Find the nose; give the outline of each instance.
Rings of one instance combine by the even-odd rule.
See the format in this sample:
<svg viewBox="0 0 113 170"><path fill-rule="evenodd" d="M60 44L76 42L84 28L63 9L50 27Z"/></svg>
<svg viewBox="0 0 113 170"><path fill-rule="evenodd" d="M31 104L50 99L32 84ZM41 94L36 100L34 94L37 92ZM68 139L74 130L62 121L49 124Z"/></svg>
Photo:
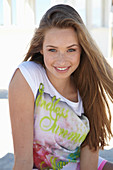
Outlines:
<svg viewBox="0 0 113 170"><path fill-rule="evenodd" d="M57 63L62 66L64 66L66 63L67 62L66 59L65 53L62 53L60 51L57 57Z"/></svg>

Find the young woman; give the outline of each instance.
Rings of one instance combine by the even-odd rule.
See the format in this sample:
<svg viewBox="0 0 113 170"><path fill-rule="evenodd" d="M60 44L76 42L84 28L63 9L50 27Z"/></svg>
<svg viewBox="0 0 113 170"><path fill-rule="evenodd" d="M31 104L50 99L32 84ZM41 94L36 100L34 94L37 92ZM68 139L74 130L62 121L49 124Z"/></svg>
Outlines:
<svg viewBox="0 0 113 170"><path fill-rule="evenodd" d="M113 164L106 161L99 157L99 149L105 147L107 136L109 139L113 136L111 129L111 115L106 96L108 96L113 103L113 70L107 62L95 44L88 32L79 14L71 7L67 5L56 5L49 9L43 17L38 28L37 28L30 45L30 47L24 61L19 65L14 74L9 86L9 103L11 120L14 146L14 153L15 157L14 170L31 170L32 168L40 170L46 169L81 170L96 170L98 169L109 170L113 169Z"/></svg>

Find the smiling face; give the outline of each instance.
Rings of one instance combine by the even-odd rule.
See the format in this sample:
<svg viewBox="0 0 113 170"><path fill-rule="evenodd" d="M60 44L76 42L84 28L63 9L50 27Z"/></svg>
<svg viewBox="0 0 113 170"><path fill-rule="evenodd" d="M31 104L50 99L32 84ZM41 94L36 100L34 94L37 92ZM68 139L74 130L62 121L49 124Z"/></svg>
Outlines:
<svg viewBox="0 0 113 170"><path fill-rule="evenodd" d="M81 48L78 41L77 34L73 28L59 29L61 28L52 28L46 32L41 53L42 53L44 57L44 61L46 69L47 74L50 81L54 80L65 79L70 79L71 74L76 70L80 62Z"/></svg>

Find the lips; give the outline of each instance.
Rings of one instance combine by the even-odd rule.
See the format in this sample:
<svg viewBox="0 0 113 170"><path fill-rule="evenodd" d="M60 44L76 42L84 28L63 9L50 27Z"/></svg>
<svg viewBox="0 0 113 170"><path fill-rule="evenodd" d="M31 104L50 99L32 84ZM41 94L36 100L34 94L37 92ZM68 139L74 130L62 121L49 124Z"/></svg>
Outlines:
<svg viewBox="0 0 113 170"><path fill-rule="evenodd" d="M69 70L70 66L68 67L55 67L56 71L61 72L65 72Z"/></svg>
<svg viewBox="0 0 113 170"><path fill-rule="evenodd" d="M69 67L64 67L66 68L56 68L59 70L65 70Z"/></svg>

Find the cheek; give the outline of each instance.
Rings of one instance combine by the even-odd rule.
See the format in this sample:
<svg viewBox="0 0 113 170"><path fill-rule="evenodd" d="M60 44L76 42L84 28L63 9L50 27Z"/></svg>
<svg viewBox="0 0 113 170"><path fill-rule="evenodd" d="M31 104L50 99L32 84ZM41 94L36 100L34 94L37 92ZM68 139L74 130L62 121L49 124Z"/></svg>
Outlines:
<svg viewBox="0 0 113 170"><path fill-rule="evenodd" d="M80 62L80 55L77 60L78 66Z"/></svg>
<svg viewBox="0 0 113 170"><path fill-rule="evenodd" d="M78 62L80 62L80 55L78 58Z"/></svg>
<svg viewBox="0 0 113 170"><path fill-rule="evenodd" d="M81 57L79 57L78 60L78 65L79 67Z"/></svg>
<svg viewBox="0 0 113 170"><path fill-rule="evenodd" d="M74 56L72 60L73 64L74 62L75 64L80 62L80 56Z"/></svg>
<svg viewBox="0 0 113 170"><path fill-rule="evenodd" d="M50 56L46 55L44 55L44 62L46 67L51 64L52 60L51 60Z"/></svg>

